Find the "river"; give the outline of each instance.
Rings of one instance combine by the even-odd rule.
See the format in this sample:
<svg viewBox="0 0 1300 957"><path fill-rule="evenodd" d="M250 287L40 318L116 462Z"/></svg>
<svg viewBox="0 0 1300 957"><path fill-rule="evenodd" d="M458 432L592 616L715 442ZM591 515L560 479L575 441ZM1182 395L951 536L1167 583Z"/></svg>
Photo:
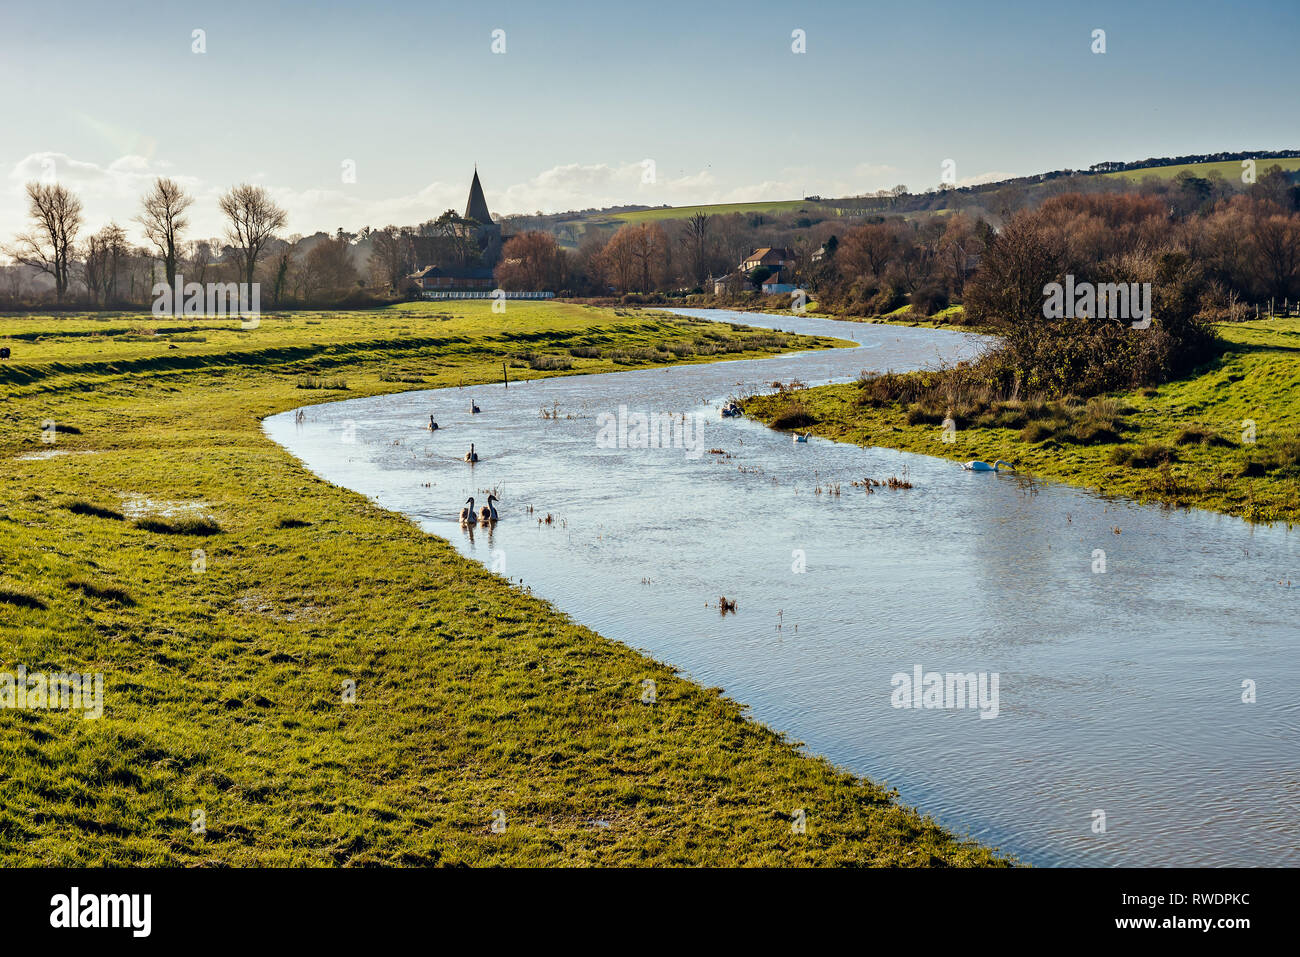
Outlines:
<svg viewBox="0 0 1300 957"><path fill-rule="evenodd" d="M842 767L899 789L900 797L950 827L1039 865L1297 865L1300 857L1300 656L1297 651L1300 541L1296 533L1208 513L1164 510L1013 474L969 473L945 459L813 439L804 445L754 422L719 416L722 400L796 378L810 384L849 381L863 370L905 370L975 355L983 341L957 332L717 310L680 310L684 314L854 340L859 348L363 398L307 407L301 424L291 411L265 419L264 430L321 477L398 511L602 634L637 648L752 707L753 716ZM627 448L608 421L625 413L684 413L701 431L699 448ZM987 693L981 702L929 698L906 708L902 677L975 674ZM455 516L468 495L481 500L495 488L502 519L492 530L460 528ZM894 476L913 487L867 491L852 483ZM460 460L473 441L482 459L473 467ZM719 611L720 595L737 603L733 614ZM442 428L423 430L431 413Z"/></svg>

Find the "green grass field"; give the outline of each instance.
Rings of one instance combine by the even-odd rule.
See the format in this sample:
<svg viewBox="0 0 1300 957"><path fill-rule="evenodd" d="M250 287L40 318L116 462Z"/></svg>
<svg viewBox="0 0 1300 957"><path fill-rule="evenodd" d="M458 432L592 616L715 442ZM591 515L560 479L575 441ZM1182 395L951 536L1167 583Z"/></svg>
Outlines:
<svg viewBox="0 0 1300 957"><path fill-rule="evenodd" d="M409 389L498 381L503 360L516 378L741 357L832 343L673 317L625 314L568 304L511 304L503 316L481 303L446 303L364 312L264 317L258 330L239 330L235 321L157 321L147 316L4 319L0 341L16 351L1 368L0 671L103 673L104 716L94 721L66 711L0 709L0 862L9 865L988 865L1002 860L898 803L888 789L846 774L747 718L742 705L576 623L398 516L314 477L260 431L261 418L302 404ZM657 682L657 704L641 703L646 678ZM807 832L792 833L792 813L805 808Z"/></svg>
<svg viewBox="0 0 1300 957"><path fill-rule="evenodd" d="M738 213L786 213L803 211L828 213L832 211L819 202L802 200L767 201L661 208L614 214L607 219L623 223L632 223L684 219L701 212L711 215L726 215Z"/></svg>
<svg viewBox="0 0 1300 957"><path fill-rule="evenodd" d="M1243 170L1242 161L1225 161L1208 163L1182 164L1173 166L1153 167L1136 170L1099 174L1107 178L1124 178L1136 184L1150 177L1165 180L1173 178L1183 171L1189 171L1200 177L1207 177L1213 172L1219 173L1224 179L1240 183ZM1256 166L1256 175L1260 176L1269 168L1276 165L1287 171L1294 171L1300 168L1300 158L1258 159Z"/></svg>
<svg viewBox="0 0 1300 957"><path fill-rule="evenodd" d="M745 403L745 413L770 423L799 405L814 418L807 432L842 441L889 447L957 460L1009 460L1022 472L1137 500L1208 509L1260 522L1300 522L1300 439L1295 414L1300 405L1300 319L1271 319L1219 327L1229 349L1194 376L1153 389L1095 400L1088 404L1006 402L957 428L954 442L944 442L941 426L898 402L876 407L858 402L862 390L855 383L752 398Z"/></svg>

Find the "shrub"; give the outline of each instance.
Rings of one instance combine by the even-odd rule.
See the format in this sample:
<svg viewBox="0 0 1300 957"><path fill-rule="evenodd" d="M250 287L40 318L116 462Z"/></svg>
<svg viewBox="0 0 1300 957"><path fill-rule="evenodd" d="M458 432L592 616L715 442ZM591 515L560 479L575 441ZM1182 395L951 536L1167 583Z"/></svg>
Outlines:
<svg viewBox="0 0 1300 957"><path fill-rule="evenodd" d="M772 421L772 427L782 430L805 428L813 424L815 420L810 411L799 400L791 400L784 405Z"/></svg>
<svg viewBox="0 0 1300 957"><path fill-rule="evenodd" d="M908 298L913 312L921 316L930 316L946 308L949 304L948 292L940 286L930 285L919 288L911 293Z"/></svg>
<svg viewBox="0 0 1300 957"><path fill-rule="evenodd" d="M340 377L322 377L310 375L299 377L296 388L303 389L347 390L348 386L346 380Z"/></svg>
<svg viewBox="0 0 1300 957"><path fill-rule="evenodd" d="M151 516L136 520L133 525L140 529L162 534L209 536L221 533L222 529L215 521L209 518L196 516L187 516L174 519L167 519Z"/></svg>
<svg viewBox="0 0 1300 957"><path fill-rule="evenodd" d="M1041 442L1051 438L1055 435L1055 429L1046 423L1041 422L1033 422L1024 428L1021 434L1021 439L1026 442L1035 443Z"/></svg>
<svg viewBox="0 0 1300 957"><path fill-rule="evenodd" d="M1212 429L1199 426L1194 426L1182 429L1175 438L1175 445L1181 445L1198 444L1209 447L1230 447L1233 443Z"/></svg>
<svg viewBox="0 0 1300 957"><path fill-rule="evenodd" d="M134 606L136 601L123 589L113 586L102 586L85 579L76 579L67 581L68 587L80 591L88 597L101 599L125 606Z"/></svg>
<svg viewBox="0 0 1300 957"><path fill-rule="evenodd" d="M1111 452L1109 459L1112 464L1125 465L1134 468L1150 468L1170 464L1179 460L1177 454L1172 448L1158 443L1147 443L1140 447L1130 446L1119 446Z"/></svg>

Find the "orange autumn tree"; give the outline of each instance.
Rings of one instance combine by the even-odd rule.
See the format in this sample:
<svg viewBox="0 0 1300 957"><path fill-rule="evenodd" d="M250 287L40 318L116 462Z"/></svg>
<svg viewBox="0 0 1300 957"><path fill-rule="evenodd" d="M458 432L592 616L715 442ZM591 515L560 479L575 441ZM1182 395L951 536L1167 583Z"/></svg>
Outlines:
<svg viewBox="0 0 1300 957"><path fill-rule="evenodd" d="M624 226L614 235L596 259L596 265L606 283L620 292L649 292L664 285L671 273L671 248L667 233L660 225L651 223Z"/></svg>
<svg viewBox="0 0 1300 957"><path fill-rule="evenodd" d="M506 242L502 250L501 260L493 274L499 288L509 291L557 291L562 284L565 270L565 253L559 246L554 236L546 232L530 231L513 237Z"/></svg>

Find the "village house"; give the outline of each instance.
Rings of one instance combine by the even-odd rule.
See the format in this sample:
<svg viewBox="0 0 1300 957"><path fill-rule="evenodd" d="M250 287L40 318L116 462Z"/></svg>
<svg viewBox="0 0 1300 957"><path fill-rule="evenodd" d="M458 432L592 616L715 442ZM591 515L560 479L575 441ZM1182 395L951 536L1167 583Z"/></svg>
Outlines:
<svg viewBox="0 0 1300 957"><path fill-rule="evenodd" d="M732 295L752 290L753 285L744 272L737 271L726 275L708 280L712 283L714 295Z"/></svg>
<svg viewBox="0 0 1300 957"><path fill-rule="evenodd" d="M445 270L437 265L429 265L411 275L411 280L422 291L490 290L496 287L492 269L483 267Z"/></svg>
<svg viewBox="0 0 1300 957"><path fill-rule="evenodd" d="M795 257L792 250L782 247L763 247L756 250L743 260L740 266L741 271L748 273L757 268L764 266L777 271L788 269L795 265Z"/></svg>
<svg viewBox="0 0 1300 957"><path fill-rule="evenodd" d="M775 273L763 281L761 285L761 290L764 295L784 294L788 294L795 291L798 287L793 284L781 281L779 273Z"/></svg>

